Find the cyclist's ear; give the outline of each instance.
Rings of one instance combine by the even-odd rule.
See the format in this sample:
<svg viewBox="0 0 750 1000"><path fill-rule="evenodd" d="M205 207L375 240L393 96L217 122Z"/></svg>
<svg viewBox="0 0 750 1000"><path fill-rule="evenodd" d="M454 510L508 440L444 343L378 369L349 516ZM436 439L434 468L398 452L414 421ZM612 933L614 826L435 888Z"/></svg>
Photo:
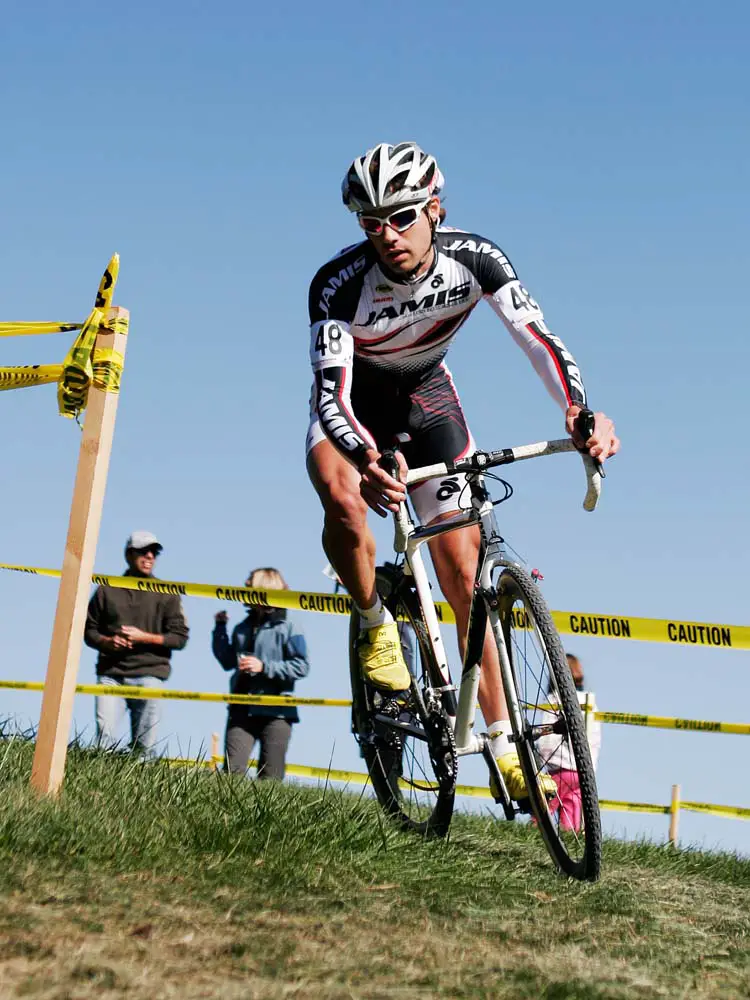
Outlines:
<svg viewBox="0 0 750 1000"><path fill-rule="evenodd" d="M445 217L445 211L441 208L440 199L436 197L431 199L426 208L427 213L433 228L440 224Z"/></svg>

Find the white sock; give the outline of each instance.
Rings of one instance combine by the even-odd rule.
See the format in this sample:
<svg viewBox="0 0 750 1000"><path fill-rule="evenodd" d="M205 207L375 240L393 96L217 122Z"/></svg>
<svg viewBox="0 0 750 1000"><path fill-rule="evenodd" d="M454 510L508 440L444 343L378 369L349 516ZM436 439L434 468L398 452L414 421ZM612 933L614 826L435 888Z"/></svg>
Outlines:
<svg viewBox="0 0 750 1000"><path fill-rule="evenodd" d="M499 720L488 726L488 734L490 738L493 756L497 758L509 753L515 752L515 745L508 740L508 736L512 735L512 726L509 720Z"/></svg>
<svg viewBox="0 0 750 1000"><path fill-rule="evenodd" d="M360 626L364 629L370 629L393 621L392 615L384 606L379 595L377 595L376 600L372 607L366 609L356 606L360 616Z"/></svg>

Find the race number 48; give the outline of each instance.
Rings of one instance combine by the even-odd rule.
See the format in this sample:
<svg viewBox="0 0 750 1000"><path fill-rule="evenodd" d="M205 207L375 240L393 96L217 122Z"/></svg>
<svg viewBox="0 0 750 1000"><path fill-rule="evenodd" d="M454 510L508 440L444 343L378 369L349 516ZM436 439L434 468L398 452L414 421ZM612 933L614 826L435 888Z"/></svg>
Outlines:
<svg viewBox="0 0 750 1000"><path fill-rule="evenodd" d="M523 286L519 284L510 288L512 302L514 307L517 311L523 310L538 311L540 307Z"/></svg>
<svg viewBox="0 0 750 1000"><path fill-rule="evenodd" d="M334 323L320 326L315 342L315 349L321 358L325 358L327 353L333 356L340 354L342 349L342 329Z"/></svg>

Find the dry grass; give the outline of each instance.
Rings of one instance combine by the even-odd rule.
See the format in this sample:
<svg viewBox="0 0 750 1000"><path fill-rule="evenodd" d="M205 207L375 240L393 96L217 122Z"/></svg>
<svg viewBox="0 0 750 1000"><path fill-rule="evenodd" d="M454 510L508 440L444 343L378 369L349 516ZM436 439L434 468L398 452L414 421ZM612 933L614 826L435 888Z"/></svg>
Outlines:
<svg viewBox="0 0 750 1000"><path fill-rule="evenodd" d="M679 853L643 844L606 843L603 881L595 885L572 884L555 875L533 830L459 816L450 843L425 843L391 829L370 801L328 790L262 787L154 765L134 767L132 761L74 752L65 794L57 805L35 801L27 794L29 748L8 744L0 753L0 996L61 1000L131 998L377 998L445 997L540 998L730 998L750 995L750 865L731 856Z"/></svg>

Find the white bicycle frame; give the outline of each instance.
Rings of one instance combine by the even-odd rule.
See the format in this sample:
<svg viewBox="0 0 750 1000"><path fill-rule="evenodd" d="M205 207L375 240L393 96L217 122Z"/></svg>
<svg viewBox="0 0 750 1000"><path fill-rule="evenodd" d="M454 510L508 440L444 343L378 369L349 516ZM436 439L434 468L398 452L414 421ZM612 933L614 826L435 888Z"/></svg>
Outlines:
<svg viewBox="0 0 750 1000"><path fill-rule="evenodd" d="M520 565L508 555L497 527L493 503L484 486L484 478L481 472L469 471L467 475L471 492L471 507L433 525L414 525L404 502L394 514L394 549L405 556L406 570L413 578L424 617L428 635L443 682L443 687L434 689L438 693L454 690L441 633L439 619L432 599L429 581L420 549L424 543L441 534L478 524L481 536L478 564L466 640L456 715L452 720L458 756L482 753L488 737L473 732L479 685L486 620L490 623L499 654L501 675L514 736L518 738L523 733L524 723L512 675L512 670L500 621L492 578L495 569ZM485 463L490 466L577 450L572 440L567 438L504 450L504 460ZM587 454L583 454L588 483L584 509L594 510L601 488L601 478L596 463ZM408 470L406 485L412 486L430 479L459 471L442 464Z"/></svg>

